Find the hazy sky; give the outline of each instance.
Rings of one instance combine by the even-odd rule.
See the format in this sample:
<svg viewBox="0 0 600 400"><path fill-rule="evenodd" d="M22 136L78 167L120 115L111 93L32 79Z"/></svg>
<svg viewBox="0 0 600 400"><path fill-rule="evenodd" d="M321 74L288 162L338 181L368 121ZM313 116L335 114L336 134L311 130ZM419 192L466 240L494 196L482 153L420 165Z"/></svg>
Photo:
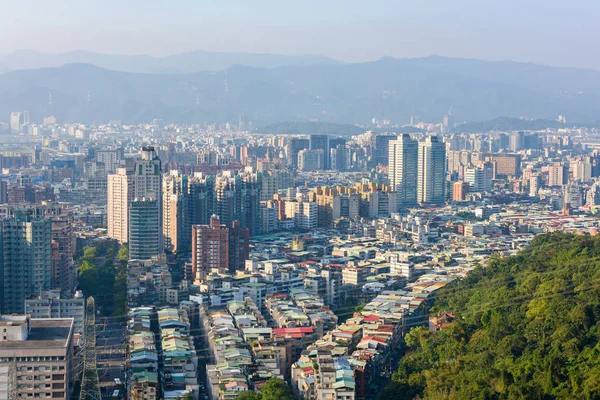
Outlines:
<svg viewBox="0 0 600 400"><path fill-rule="evenodd" d="M62 52L78 49L111 53L164 55L194 50L261 52L288 54L322 54L346 61L360 61L376 59L386 55L398 57L412 57L434 54L495 60L531 61L551 65L577 66L600 69L600 54L597 42L600 37L600 0L280 0L1 0L0 10L3 17L0 26L0 53L26 48L47 52Z"/></svg>

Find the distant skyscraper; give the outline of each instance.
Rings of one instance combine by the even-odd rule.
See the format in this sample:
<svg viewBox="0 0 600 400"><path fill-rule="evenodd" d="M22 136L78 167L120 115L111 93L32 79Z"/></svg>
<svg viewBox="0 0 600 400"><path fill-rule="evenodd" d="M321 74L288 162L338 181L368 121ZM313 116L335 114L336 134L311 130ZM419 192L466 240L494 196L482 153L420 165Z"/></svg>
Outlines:
<svg viewBox="0 0 600 400"><path fill-rule="evenodd" d="M132 173L125 168L118 168L115 174L108 175L107 182L107 209L108 231L108 237L115 239L122 243L127 243L129 240L129 210L130 202L134 200L134 181Z"/></svg>
<svg viewBox="0 0 600 400"><path fill-rule="evenodd" d="M158 200L154 199L136 199L130 203L129 214L129 259L146 260L157 259L163 247L161 229L160 213L156 212L159 209Z"/></svg>
<svg viewBox="0 0 600 400"><path fill-rule="evenodd" d="M163 215L163 234L165 245L165 249L172 252L180 251L190 247L191 243L191 225L190 208L191 202L188 187L188 177L180 174L176 171L171 171L171 174L164 177L162 187Z"/></svg>
<svg viewBox="0 0 600 400"><path fill-rule="evenodd" d="M384 166L389 166L389 145L390 141L398 139L396 135L376 135L375 138L375 145L374 160L375 164L380 164Z"/></svg>
<svg viewBox="0 0 600 400"><path fill-rule="evenodd" d="M592 176L592 165L589 161L583 160L575 160L570 163L570 167L572 171L573 178L582 182L586 182L591 180Z"/></svg>
<svg viewBox="0 0 600 400"><path fill-rule="evenodd" d="M11 133L16 134L20 133L21 129L22 124L23 125L24 121L24 117L22 112L12 112L10 116L10 129Z"/></svg>
<svg viewBox="0 0 600 400"><path fill-rule="evenodd" d="M302 171L316 171L324 169L324 155L323 150L301 150L298 154L298 169Z"/></svg>
<svg viewBox="0 0 600 400"><path fill-rule="evenodd" d="M6 181L0 179L0 204L6 204L8 201L8 186Z"/></svg>
<svg viewBox="0 0 600 400"><path fill-rule="evenodd" d="M446 163L446 153L445 144L439 140L438 136L428 136L423 142L419 142L418 149L418 172L417 195L417 201L421 204L443 204L445 201L446 177L445 171Z"/></svg>
<svg viewBox="0 0 600 400"><path fill-rule="evenodd" d="M231 228L228 228L229 233L228 244L229 253L228 258L228 268L230 273L234 274L238 271L243 271L245 267L245 262L249 257L249 228L241 228L241 225L239 221L234 221Z"/></svg>
<svg viewBox="0 0 600 400"><path fill-rule="evenodd" d="M443 123L444 131L445 133L450 132L450 130L454 128L454 118L451 112L448 112L445 116L444 114Z"/></svg>
<svg viewBox="0 0 600 400"><path fill-rule="evenodd" d="M286 170L270 170L272 171L267 171L262 174L261 193L261 201L273 200L273 195L277 193L281 190L287 189L293 187L294 183L294 176L290 171Z"/></svg>
<svg viewBox="0 0 600 400"><path fill-rule="evenodd" d="M50 289L52 281L52 222L50 218L37 218L23 212L19 212L12 218L0 221L0 314L24 313L24 301L26 297Z"/></svg>
<svg viewBox="0 0 600 400"><path fill-rule="evenodd" d="M418 147L418 143L407 134L402 134L395 140L389 141L389 153L388 157L389 161L389 166L388 171L390 184L397 193L399 206L403 207L417 204L417 185Z"/></svg>
<svg viewBox="0 0 600 400"><path fill-rule="evenodd" d="M486 162L480 167L471 167L466 169L465 174L465 180L469 185L469 192L490 192L492 187L493 166L491 162Z"/></svg>
<svg viewBox="0 0 600 400"><path fill-rule="evenodd" d="M134 174L135 189L134 193L136 198L151 198L160 200L162 179L161 174L161 162L153 146L142 147L142 157L136 161L135 165Z"/></svg>
<svg viewBox="0 0 600 400"><path fill-rule="evenodd" d="M216 203L215 206L216 213L222 223L229 228L232 226L233 221L239 220L242 228L248 228L251 236L259 234L260 230L260 197L262 182L261 174L245 171L238 174L227 171L216 177L215 182Z"/></svg>
<svg viewBox="0 0 600 400"><path fill-rule="evenodd" d="M517 152L523 150L525 147L525 136L524 132L520 131L514 133L510 135L509 143L509 147L510 151Z"/></svg>
<svg viewBox="0 0 600 400"><path fill-rule="evenodd" d="M298 168L298 153L302 150L309 148L309 140L301 138L292 138L288 147L288 153L287 151L288 159L288 164L294 168Z"/></svg>
<svg viewBox="0 0 600 400"><path fill-rule="evenodd" d="M327 135L313 134L309 136L309 150L323 150L323 164L322 169L326 170L330 168L329 149L330 151L329 136Z"/></svg>
<svg viewBox="0 0 600 400"><path fill-rule="evenodd" d="M565 185L568 181L568 169L561 163L555 163L555 164L547 166L548 174L548 180L547 185L551 187L560 186Z"/></svg>
<svg viewBox="0 0 600 400"><path fill-rule="evenodd" d="M208 225L210 221L210 217L216 213L216 203L215 180L215 176L210 176L206 177L202 176L193 176L188 183L188 188L190 200L190 225Z"/></svg>
<svg viewBox="0 0 600 400"><path fill-rule="evenodd" d="M338 171L344 171L348 170L350 163L350 152L346 145L337 145L336 147L331 149L330 152L331 169Z"/></svg>

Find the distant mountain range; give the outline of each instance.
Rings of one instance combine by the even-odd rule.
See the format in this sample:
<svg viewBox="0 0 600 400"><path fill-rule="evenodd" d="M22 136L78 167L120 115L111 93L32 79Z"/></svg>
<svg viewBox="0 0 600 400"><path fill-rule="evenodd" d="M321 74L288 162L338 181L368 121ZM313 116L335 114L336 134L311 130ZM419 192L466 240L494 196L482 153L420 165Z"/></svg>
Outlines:
<svg viewBox="0 0 600 400"><path fill-rule="evenodd" d="M580 127L595 128L600 127L599 122L575 123L570 122L564 123L555 120L537 119L531 120L514 118L501 117L490 120L470 122L457 126L453 131L465 133L476 133L496 131L516 131L520 130L527 131L543 130L549 128L554 129Z"/></svg>
<svg viewBox="0 0 600 400"><path fill-rule="evenodd" d="M217 71L229 68L235 65L242 65L261 68L272 68L290 65L304 65L335 64L339 62L327 57L316 55L292 56L269 54L236 53L196 51L161 57L155 57L147 55L117 55L78 51L56 54L48 54L30 50L18 50L9 54L0 55L0 73L9 70L32 69L51 67L58 67L68 64L85 63L112 70L139 73L165 73L172 74L205 71Z"/></svg>
<svg viewBox="0 0 600 400"><path fill-rule="evenodd" d="M489 120L502 116L514 118L523 117L553 120L559 115L565 115L568 121L595 122L600 118L600 72L591 70L549 67L532 64L455 59L433 56L419 59L398 59L386 58L368 63L300 65L261 68L237 65L220 71L164 74L114 71L87 64L70 64L59 67L14 71L0 75L0 119L8 120L9 112L16 110L30 110L33 121L40 121L44 116L56 115L64 121L101 122L116 120L133 123L159 118L167 122L237 122L241 114L256 127L284 121L298 122L311 121L366 125L374 118L401 124L408 123L410 116L419 116L425 121L438 122L451 109L456 122Z"/></svg>

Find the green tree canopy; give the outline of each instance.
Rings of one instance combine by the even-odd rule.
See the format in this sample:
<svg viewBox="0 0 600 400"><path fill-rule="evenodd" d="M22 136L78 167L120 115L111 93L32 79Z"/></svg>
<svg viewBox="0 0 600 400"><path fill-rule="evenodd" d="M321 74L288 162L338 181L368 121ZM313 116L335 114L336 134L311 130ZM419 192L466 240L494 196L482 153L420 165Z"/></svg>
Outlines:
<svg viewBox="0 0 600 400"><path fill-rule="evenodd" d="M129 250L127 246L123 246L119 249L117 257L119 261L128 261L129 257Z"/></svg>
<svg viewBox="0 0 600 400"><path fill-rule="evenodd" d="M240 392L237 396L237 400L261 400L261 395L251 390L247 390L247 391Z"/></svg>
<svg viewBox="0 0 600 400"><path fill-rule="evenodd" d="M478 267L463 280L450 284L436 295L432 309L433 314L445 311L454 313L454 323L441 331L434 333L424 328L415 328L406 336L405 341L410 350L400 361L391 385L380 395L380 399L413 399L417 397L431 399L600 399L600 237L555 233L536 237L530 246L516 255L502 259L498 257L491 258L487 267Z"/></svg>
<svg viewBox="0 0 600 400"><path fill-rule="evenodd" d="M276 377L272 377L262 386L261 390L262 396L262 400L292 400L293 398L292 394L289 387L285 381Z"/></svg>

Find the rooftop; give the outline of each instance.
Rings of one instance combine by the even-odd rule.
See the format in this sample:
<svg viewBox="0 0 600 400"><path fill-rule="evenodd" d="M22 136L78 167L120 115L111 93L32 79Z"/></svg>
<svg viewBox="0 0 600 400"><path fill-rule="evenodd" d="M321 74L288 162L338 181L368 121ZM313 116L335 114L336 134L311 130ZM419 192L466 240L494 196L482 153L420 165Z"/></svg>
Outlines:
<svg viewBox="0 0 600 400"><path fill-rule="evenodd" d="M57 319L30 319L30 329L27 340L6 341L0 342L0 349L33 348L58 348L67 347L73 327L73 318Z"/></svg>

